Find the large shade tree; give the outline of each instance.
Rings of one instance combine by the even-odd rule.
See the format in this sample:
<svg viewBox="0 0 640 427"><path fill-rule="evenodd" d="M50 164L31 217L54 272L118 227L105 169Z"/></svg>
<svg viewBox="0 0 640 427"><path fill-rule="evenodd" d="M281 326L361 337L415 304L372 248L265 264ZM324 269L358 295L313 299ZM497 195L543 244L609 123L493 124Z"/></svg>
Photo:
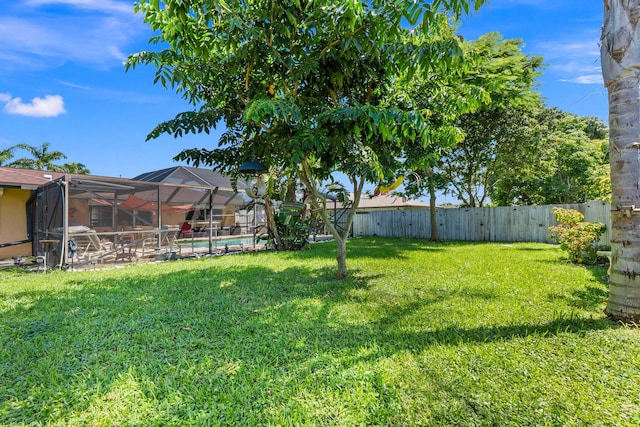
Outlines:
<svg viewBox="0 0 640 427"><path fill-rule="evenodd" d="M612 196L612 262L610 278L610 293L606 311L612 318L623 321L640 322L640 209L640 118L640 12L640 2L625 0L604 0L604 22L601 44L601 60L604 83L608 90L609 108L610 152Z"/></svg>
<svg viewBox="0 0 640 427"><path fill-rule="evenodd" d="M432 75L418 76L412 86L416 106L423 110L429 118L429 126L434 137L443 140L455 140L458 144L442 145L439 152L427 152L417 153L427 162L407 162L412 169L404 187L404 194L410 197L429 195L430 205L431 241L439 240L436 212L436 191L448 192L454 189L459 198L468 206L482 205L485 196L477 193L485 190L490 171L490 163L495 157L496 136L505 116L505 110L514 105L528 105L537 98L533 88L542 61L540 57L534 57L523 54L520 47L521 41L516 39L503 40L499 33L489 33L476 40L466 41L462 46L467 59L465 68L456 76L438 76L435 80Z"/></svg>
<svg viewBox="0 0 640 427"><path fill-rule="evenodd" d="M151 41L169 46L159 51L138 53L129 58L128 67L149 63L157 68L156 81L175 90L195 107L163 123L151 132L150 139L164 133L176 135L204 132L221 125L227 128L217 147L196 148L179 153L178 158L234 174L245 160L260 160L272 169L294 171L310 196L311 203L336 239L338 250L338 278L346 277L346 237L365 182L379 182L393 176L408 152L433 149L437 142L432 139L424 115L412 108L412 103L398 97L394 87L399 80L409 81L416 73L454 73L460 68L462 55L458 39L451 34L448 18L469 10L470 5L479 7L485 0L438 0L427 2L398 0L350 1L345 2L292 0L282 1L212 0L208 1L146 0L136 6L158 35ZM337 230L330 222L320 189L334 171L343 171L350 181L353 200L345 229Z"/></svg>
<svg viewBox="0 0 640 427"><path fill-rule="evenodd" d="M457 74L437 75L429 73L415 76L410 84L405 83L415 107L428 117L428 126L432 138L450 143L438 145L437 150L410 152L406 163L407 177L402 194L412 198L428 195L430 202L431 241L439 241L436 213L436 192L447 190L450 184L442 170L442 155L446 156L455 151L455 147L465 140L465 133L460 124L460 118L498 101L497 94L516 86L520 85L518 69L514 65L522 58L527 61L527 57L520 54L517 41L503 41L497 32L482 36L479 40L462 42L462 48L465 53L465 66ZM504 49L503 44L516 47ZM515 52L518 58L512 58Z"/></svg>
<svg viewBox="0 0 640 427"><path fill-rule="evenodd" d="M518 117L538 103L538 95L535 91L536 79L540 74L542 63L542 57L529 55L522 53L522 42L518 39L503 39L499 33L489 33L467 44L467 48L479 58L469 76L477 85L484 88L491 100L476 110L464 113L456 117L456 124L464 132L465 138L451 150L444 154L438 171L449 184L448 190L457 196L465 206L480 207L486 202L490 182L494 172L493 165L496 160L496 147L518 127L511 125L510 117ZM512 115L508 113L517 109L519 114Z"/></svg>

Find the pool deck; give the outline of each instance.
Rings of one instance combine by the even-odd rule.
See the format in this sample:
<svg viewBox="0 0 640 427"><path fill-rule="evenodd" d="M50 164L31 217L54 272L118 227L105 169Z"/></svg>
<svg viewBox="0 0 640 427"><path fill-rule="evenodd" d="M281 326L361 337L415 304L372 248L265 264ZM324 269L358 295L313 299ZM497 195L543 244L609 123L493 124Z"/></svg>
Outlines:
<svg viewBox="0 0 640 427"><path fill-rule="evenodd" d="M120 268L124 266L131 265L164 262L185 259L193 259L205 257L212 257L264 251L268 249L264 243L237 244L238 239L253 239L253 236L240 235L225 239L220 238L212 242L212 250L209 252L208 239L200 240L185 239L177 241L171 246L166 246L153 253L148 252L143 256L138 250L129 252L130 256L124 257L115 256L95 259L91 262L78 263L78 261L66 263L66 271L77 271L96 270L112 268ZM6 260L0 261L0 268L16 267L29 270L45 272L42 264L38 264L34 261L35 257L24 257L20 263L15 260ZM332 236L310 236L311 243L332 240ZM195 246L195 242L201 244L206 241L207 246ZM236 244L227 244L232 242Z"/></svg>

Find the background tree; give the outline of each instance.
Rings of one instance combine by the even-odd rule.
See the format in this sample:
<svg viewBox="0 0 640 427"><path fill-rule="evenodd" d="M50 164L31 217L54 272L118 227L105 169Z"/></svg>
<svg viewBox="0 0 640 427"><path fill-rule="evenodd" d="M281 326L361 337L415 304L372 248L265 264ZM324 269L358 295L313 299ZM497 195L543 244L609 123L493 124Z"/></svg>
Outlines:
<svg viewBox="0 0 640 427"><path fill-rule="evenodd" d="M521 50L521 39L503 39L499 33L490 33L465 44L467 50L475 55L476 59L468 77L470 81L487 92L490 100L474 111L456 117L456 125L463 131L464 139L456 145L453 150L443 153L442 160L437 171L449 184L449 192L454 193L464 205L472 207L483 206L486 202L489 190L489 184L492 179L496 157L496 147L511 136L513 131L518 129L512 119L518 119L519 115L536 105L539 97L535 90L535 78L539 76L543 58L523 54ZM518 109L517 113L509 114Z"/></svg>
<svg viewBox="0 0 640 427"><path fill-rule="evenodd" d="M640 206L640 188L637 183L640 172L640 134L638 124L640 113L640 50L638 46L640 39L639 27L640 5L639 1L604 0L604 21L601 44L601 60L604 83L608 90L609 108L611 179L612 195L612 208L616 210L612 216L612 260L609 290L609 298L605 312L615 320L640 323L640 232L640 216L634 208Z"/></svg>
<svg viewBox="0 0 640 427"><path fill-rule="evenodd" d="M477 78L477 64L487 59L471 48L469 43L461 43L464 54L465 61L459 64L455 73L448 69L424 70L424 73L408 73L404 79L398 79L394 87L396 104L401 105L406 102L408 109L416 109L427 119L428 139L439 142L429 149L416 145L408 147L396 170L404 175L403 190L394 191L394 194L412 198L428 195L430 201L431 241L439 241L436 212L436 191L446 189L446 183L441 174L436 173L436 167L439 163L442 153L450 150L455 144L463 139L462 130L456 125L460 115L476 110L481 104L490 102L489 94L482 84L484 80ZM448 27L448 37L455 38L455 27ZM392 176L384 183L393 186L398 177ZM388 186L381 185L377 190Z"/></svg>
<svg viewBox="0 0 640 427"><path fill-rule="evenodd" d="M430 231L431 229L430 241L436 242L440 241L437 217L437 192L446 190L448 183L444 178L442 174L437 173L435 167L427 167L420 172L415 171L409 175L405 181L404 190L397 193L404 197L413 198L417 198L427 195L429 198Z"/></svg>
<svg viewBox="0 0 640 427"><path fill-rule="evenodd" d="M489 33L474 41L465 42L463 46L467 59L466 66L460 73L443 76L426 75L418 77L408 85L415 103L427 116L432 137L451 142L440 146L440 150L418 153L418 161L407 162L412 171L409 175L402 194L414 198L428 194L430 203L431 241L439 241L436 211L436 191L453 190L464 203L469 206L482 205L486 196L486 182L490 175L492 151L495 147L494 135L498 129L505 110L511 105L528 104L537 98L532 90L542 58L526 56L520 52L520 40L505 40L497 33Z"/></svg>
<svg viewBox="0 0 640 427"><path fill-rule="evenodd" d="M76 162L70 162L63 164L60 168L60 172L65 172L77 174L90 174L90 171L84 164Z"/></svg>
<svg viewBox="0 0 640 427"><path fill-rule="evenodd" d="M492 203L496 205L530 205L579 203L608 198L610 193L608 167L609 159L606 139L607 131L605 125L596 118L584 118L541 105L533 111L512 111L503 117L503 121L509 123L508 131L495 147L492 160L492 174L487 186Z"/></svg>
<svg viewBox="0 0 640 427"><path fill-rule="evenodd" d="M20 158L13 161L9 166L28 169L44 170L57 171L61 171L61 166L55 164L54 162L67 158L68 157L59 151L50 151L49 148L50 144L48 142L44 142L40 147L36 147L26 144L19 144L15 145L15 148L24 150L31 154L31 157Z"/></svg>
<svg viewBox="0 0 640 427"><path fill-rule="evenodd" d="M3 166L7 164L7 162L13 158L13 152L15 148L16 147L8 147L8 148L0 150L0 166Z"/></svg>
<svg viewBox="0 0 640 427"><path fill-rule="evenodd" d="M145 20L159 35L151 41L170 46L160 52L142 52L129 58L128 67L145 64L157 66L156 81L174 89L197 108L161 124L152 131L149 139L166 132L178 136L190 132L206 132L224 122L226 129L217 149L197 148L183 151L176 158L197 164L202 163L233 175L243 161L256 159L277 170L292 170L305 186L310 202L335 238L337 246L338 278L346 277L346 238L365 182L378 182L393 176L407 152L428 149L438 142L430 139L424 116L412 108L402 109L393 99L393 85L397 79L432 70L455 72L461 58L458 39L450 36L448 17L437 12L442 9L457 15L468 10L470 2L462 0L439 0L431 2L381 1L354 1L346 2L293 0L283 1L203 1L193 6L180 0L168 1L161 7L157 1L149 0L138 4L137 9L145 14ZM320 189L334 171L343 171L350 181L353 200L345 229L338 230L332 225ZM485 0L475 0L478 8Z"/></svg>

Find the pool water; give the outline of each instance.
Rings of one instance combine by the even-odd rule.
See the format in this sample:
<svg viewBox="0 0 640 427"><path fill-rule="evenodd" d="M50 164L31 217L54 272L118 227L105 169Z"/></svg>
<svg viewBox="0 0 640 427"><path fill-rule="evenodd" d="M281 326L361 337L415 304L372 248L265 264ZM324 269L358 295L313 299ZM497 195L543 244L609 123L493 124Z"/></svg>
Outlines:
<svg viewBox="0 0 640 427"><path fill-rule="evenodd" d="M221 249L225 247L225 245L232 246L237 246L241 245L246 246L252 246L254 241L253 242L253 237L241 237L239 238L220 238L212 240L212 247ZM195 240L192 242L188 240L184 240L180 242L181 246L186 247L191 247L192 243L194 249L203 249L201 248L209 249L209 240Z"/></svg>

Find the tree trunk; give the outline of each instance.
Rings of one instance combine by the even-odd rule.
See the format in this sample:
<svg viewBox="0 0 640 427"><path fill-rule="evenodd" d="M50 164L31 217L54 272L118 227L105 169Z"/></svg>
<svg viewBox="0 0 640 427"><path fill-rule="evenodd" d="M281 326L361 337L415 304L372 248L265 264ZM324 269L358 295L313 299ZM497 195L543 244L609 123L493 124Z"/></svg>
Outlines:
<svg viewBox="0 0 640 427"><path fill-rule="evenodd" d="M638 24L640 17L640 3L621 0L604 0L605 17L602 35L601 60L604 83L608 90L609 106L610 150L612 197L612 232L611 243L612 251L609 298L605 311L613 319L628 322L640 322L640 214L634 211L635 206L640 208L640 54Z"/></svg>
<svg viewBox="0 0 640 427"><path fill-rule="evenodd" d="M269 197L265 195L263 198L264 204L265 217L267 225L268 233L272 241L275 250L278 251L284 249L277 227L275 216L275 212L273 206Z"/></svg>
<svg viewBox="0 0 640 427"><path fill-rule="evenodd" d="M353 201L349 209L344 229L340 233L329 219L326 204L326 199L320 195L314 178L311 169L306 161L301 161L301 167L298 171L298 176L309 192L314 210L319 214L328 230L334 237L337 247L337 261L338 267L336 277L339 281L347 277L347 269L346 258L347 254L346 247L346 241L351 228L357 207L358 207L364 184L364 178L349 177L354 186L353 195Z"/></svg>
<svg viewBox="0 0 640 427"><path fill-rule="evenodd" d="M347 270L346 257L347 253L346 246L346 238L339 237L335 237L336 242L337 246L337 258L336 256L337 264L337 269L336 278L339 280L345 279L347 276Z"/></svg>
<svg viewBox="0 0 640 427"><path fill-rule="evenodd" d="M430 216L431 234L430 241L437 242L439 241L439 235L437 217L436 199L436 195L435 186L430 177L429 183L430 205Z"/></svg>

